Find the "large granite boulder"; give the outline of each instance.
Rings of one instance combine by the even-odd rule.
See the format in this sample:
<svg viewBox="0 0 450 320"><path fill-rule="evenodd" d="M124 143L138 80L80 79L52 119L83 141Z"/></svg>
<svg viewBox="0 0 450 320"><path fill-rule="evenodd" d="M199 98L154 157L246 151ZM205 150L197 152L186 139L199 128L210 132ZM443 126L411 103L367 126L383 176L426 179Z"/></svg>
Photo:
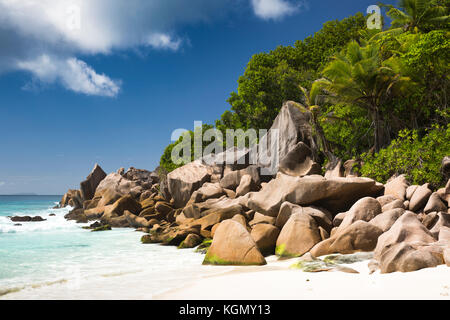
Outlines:
<svg viewBox="0 0 450 320"><path fill-rule="evenodd" d="M103 215L101 216L101 220L105 222L109 222L109 219L119 217L123 215L126 210L134 214L139 214L141 207L140 203L135 200L131 195L125 195L119 199L113 204L105 207Z"/></svg>
<svg viewBox="0 0 450 320"><path fill-rule="evenodd" d="M446 206L437 192L431 194L424 209L424 213L437 212L441 211L446 212L447 210L447 206Z"/></svg>
<svg viewBox="0 0 450 320"><path fill-rule="evenodd" d="M405 210L401 208L396 208L384 212L376 216L372 219L369 222L373 225L379 228L383 231L383 233L389 230L398 218L405 213Z"/></svg>
<svg viewBox="0 0 450 320"><path fill-rule="evenodd" d="M64 194L59 204L59 207L62 208L68 206L70 206L75 209L83 208L83 200L81 194L82 193L78 190L69 189L66 194Z"/></svg>
<svg viewBox="0 0 450 320"><path fill-rule="evenodd" d="M280 161L278 171L288 175L295 176L302 176L321 173L321 167L318 163L314 161L314 155L310 148L306 144L302 142L298 142Z"/></svg>
<svg viewBox="0 0 450 320"><path fill-rule="evenodd" d="M278 228L270 224L258 224L253 227L251 231L251 235L261 253L265 256L274 254L275 250L276 242L280 232Z"/></svg>
<svg viewBox="0 0 450 320"><path fill-rule="evenodd" d="M97 187L94 198L102 198L104 197L108 199L103 199L99 201L99 206L107 205L111 203L111 199L115 199L119 196L120 197L125 195L132 194L132 191L139 187L135 181L131 181L123 177L117 173L111 173L104 178Z"/></svg>
<svg viewBox="0 0 450 320"><path fill-rule="evenodd" d="M292 214L282 229L276 243L276 255L283 257L295 257L300 256L307 252L316 244L321 241L321 237L319 228L314 218L309 215L309 214L297 212Z"/></svg>
<svg viewBox="0 0 450 320"><path fill-rule="evenodd" d="M202 164L201 161L197 160L176 169L167 175L167 182L169 191L174 201L174 205L176 208L180 208L186 205L194 191L198 190L204 183L210 181L211 175L211 168Z"/></svg>
<svg viewBox="0 0 450 320"><path fill-rule="evenodd" d="M429 187L428 183L418 187L414 192L411 198L409 205L409 210L414 211L412 212L417 212L425 206L428 200L432 193L432 192L429 188Z"/></svg>
<svg viewBox="0 0 450 320"><path fill-rule="evenodd" d="M353 223L359 220L365 221L367 222L371 220L381 213L382 209L380 203L375 199L370 197L366 197L357 201L350 209L346 215L339 227L340 230L349 226Z"/></svg>
<svg viewBox="0 0 450 320"><path fill-rule="evenodd" d="M225 194L225 190L221 187L219 183L208 183L208 182L203 184L203 186L193 193L189 202L197 203L199 202L203 202L209 199L215 198L219 198Z"/></svg>
<svg viewBox="0 0 450 320"><path fill-rule="evenodd" d="M378 238L383 232L381 229L365 221L359 220L342 229L340 229L331 237L315 245L310 252L312 256L317 257L334 253L348 254L363 251L373 251L377 244Z"/></svg>
<svg viewBox="0 0 450 320"><path fill-rule="evenodd" d="M94 197L97 188L101 181L107 176L106 174L101 167L97 164L96 163L91 173L87 176L86 180L82 181L80 184L80 191L83 201L90 200Z"/></svg>
<svg viewBox="0 0 450 320"><path fill-rule="evenodd" d="M435 251L431 245L436 241L430 231L420 222L415 214L411 212L407 212L400 216L389 230L380 236L374 254L374 259L378 261L381 272L386 273L398 271L404 272L417 270L425 267L434 266L443 262L439 260L439 252Z"/></svg>
<svg viewBox="0 0 450 320"><path fill-rule="evenodd" d="M286 101L283 105L267 134L261 138L258 146L251 150L252 153L258 148L258 165L265 168L263 168L262 174L273 175L278 171L280 163L284 163L285 156L292 157L287 155L296 147L299 142L302 142L312 150L311 159L316 160L318 152L318 148L313 135L311 124L311 112L300 104L292 101ZM286 162L291 162L286 159Z"/></svg>
<svg viewBox="0 0 450 320"><path fill-rule="evenodd" d="M123 213L130 226L134 228L147 228L152 227L152 224L146 219L142 217L137 216L129 211L125 209L124 213Z"/></svg>
<svg viewBox="0 0 450 320"><path fill-rule="evenodd" d="M337 178L327 179L321 176L316 175L301 177L292 177L278 172L276 179L271 180L260 192L249 193L248 207L253 210L264 214L276 217L283 202L286 201L304 206L313 204L322 207L334 213L346 211L359 199L368 196L376 196L385 188L381 184L377 184L374 180L367 178Z"/></svg>
<svg viewBox="0 0 450 320"><path fill-rule="evenodd" d="M229 219L222 222L216 230L211 246L208 250L204 260L202 264L227 265L265 265L266 261L260 251L259 251L255 242L246 228L236 221Z"/></svg>
<svg viewBox="0 0 450 320"><path fill-rule="evenodd" d="M157 174L154 173L144 169L137 169L133 167L130 167L124 174L123 172L123 177L128 180L136 182L137 184L145 189L150 189L154 183L158 182L159 179Z"/></svg>
<svg viewBox="0 0 450 320"><path fill-rule="evenodd" d="M403 200L401 201L405 200L406 196L406 189L408 188L409 184L407 180L406 179L405 175L401 175L397 177L392 177L385 185L385 190L384 194L387 195L391 195L398 199Z"/></svg>
<svg viewBox="0 0 450 320"><path fill-rule="evenodd" d="M239 170L231 171L224 175L224 176L220 181L220 186L225 189L236 190L240 184L243 177L247 175L251 178L251 191L255 191L259 186L261 182L260 179L259 167L252 165L244 169Z"/></svg>

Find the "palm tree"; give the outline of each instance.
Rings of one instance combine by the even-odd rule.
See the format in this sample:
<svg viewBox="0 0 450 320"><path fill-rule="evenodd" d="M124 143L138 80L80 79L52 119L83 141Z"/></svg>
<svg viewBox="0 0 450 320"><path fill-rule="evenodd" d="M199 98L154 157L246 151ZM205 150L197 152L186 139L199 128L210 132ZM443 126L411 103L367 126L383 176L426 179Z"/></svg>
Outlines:
<svg viewBox="0 0 450 320"><path fill-rule="evenodd" d="M402 31L413 31L411 32L425 31L431 27L435 27L442 23L447 23L449 20L449 5L448 0L399 0L398 9L391 5L386 5L382 4L382 6L387 8L390 10L386 13L392 20L392 28L389 32Z"/></svg>
<svg viewBox="0 0 450 320"><path fill-rule="evenodd" d="M299 86L303 96L303 104L311 113L312 126L313 126L315 132L319 139L319 143L322 147L323 152L330 160L335 159L331 149L330 144L326 138L324 131L320 123L319 116L320 118L321 108L319 105L321 97L321 89L324 84L325 79L320 79L313 82L311 88L312 89L308 91L305 87Z"/></svg>
<svg viewBox="0 0 450 320"><path fill-rule="evenodd" d="M351 41L348 45L342 52L336 55L323 72L328 81L320 81L325 85L327 90L339 101L363 108L367 111L371 119L374 130L374 147L375 151L379 151L381 147L387 143L389 138L383 129L383 119L382 106L387 100L394 89L402 89L403 86L410 82L410 78L402 76L401 71L402 67L399 63L399 60L393 57L383 62L381 57L379 47L375 44L362 42L362 46L355 41Z"/></svg>

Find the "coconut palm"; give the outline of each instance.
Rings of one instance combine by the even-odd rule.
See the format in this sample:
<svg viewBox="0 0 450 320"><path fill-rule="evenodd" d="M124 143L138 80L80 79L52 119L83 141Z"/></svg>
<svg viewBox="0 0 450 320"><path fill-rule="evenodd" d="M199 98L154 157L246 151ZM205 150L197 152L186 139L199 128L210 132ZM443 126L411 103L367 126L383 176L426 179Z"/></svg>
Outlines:
<svg viewBox="0 0 450 320"><path fill-rule="evenodd" d="M300 85L299 87L302 93L302 102L304 106L311 112L311 116L312 124L314 130L319 139L319 143L321 146L324 153L330 160L334 157L331 149L330 144L326 138L324 131L320 123L319 116L320 118L321 109L320 105L323 95L321 95L321 89L324 84L326 80L324 79L320 79L313 82L310 91Z"/></svg>
<svg viewBox="0 0 450 320"><path fill-rule="evenodd" d="M353 41L340 53L336 55L323 72L328 81L321 81L329 92L339 101L363 108L367 111L371 119L374 130L374 145L375 151L379 151L381 147L387 143L389 138L383 129L383 118L382 107L390 96L393 90L404 89L411 80L407 77L402 76L401 71L402 67L397 59L393 57L385 61L382 60L379 48L376 44L363 42L361 45Z"/></svg>
<svg viewBox="0 0 450 320"><path fill-rule="evenodd" d="M443 23L448 23L449 19L449 0L399 0L398 9L391 5L381 5L389 9L387 14L392 20L392 27L391 31L393 32L397 30L417 32L420 31L425 31L431 27L432 28L438 26Z"/></svg>

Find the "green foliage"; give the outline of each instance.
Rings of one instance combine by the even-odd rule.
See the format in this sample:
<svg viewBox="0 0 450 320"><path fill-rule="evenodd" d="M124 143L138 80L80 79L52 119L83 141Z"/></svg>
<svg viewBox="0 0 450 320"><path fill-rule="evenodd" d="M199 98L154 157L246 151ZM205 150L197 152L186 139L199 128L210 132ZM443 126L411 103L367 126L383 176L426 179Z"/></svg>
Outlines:
<svg viewBox="0 0 450 320"><path fill-rule="evenodd" d="M384 183L393 175L405 174L408 180L413 184L419 184L429 183L436 188L446 184L440 172L441 161L443 157L450 154L450 126L444 127L435 126L434 128L427 130L424 136L420 137L418 131L402 130L397 139L393 140L389 146L372 155L368 153L362 154L363 164L361 170L362 175L369 177Z"/></svg>
<svg viewBox="0 0 450 320"><path fill-rule="evenodd" d="M166 174L174 170L179 167L183 166L186 163L174 163L172 160L172 152L174 148L182 143L184 139L190 139L190 161L197 160L195 159L194 140L194 131L186 131L180 136L178 140L170 144L166 147L162 156L161 157L160 162L161 172L165 172ZM202 128L198 127L193 130L199 130L199 135L203 136L203 133L208 130L215 128L211 125L203 124ZM202 147L204 148L212 142L210 141L202 141Z"/></svg>
<svg viewBox="0 0 450 320"><path fill-rule="evenodd" d="M338 21L330 21L325 23L322 29L303 41L297 41L294 47L289 46L285 47L281 46L268 53L260 53L253 56L249 62L243 76L238 79L238 92L232 92L228 101L231 106L231 111L226 111L215 125L222 131L227 128L258 129L268 129L277 115L283 103L288 100L299 101L302 97L302 92L298 89L299 85L306 88L310 88L313 81L317 78L319 69L326 63L331 55L341 49L349 40L359 39L359 32L366 28L366 21L363 14L359 13L354 16Z"/></svg>

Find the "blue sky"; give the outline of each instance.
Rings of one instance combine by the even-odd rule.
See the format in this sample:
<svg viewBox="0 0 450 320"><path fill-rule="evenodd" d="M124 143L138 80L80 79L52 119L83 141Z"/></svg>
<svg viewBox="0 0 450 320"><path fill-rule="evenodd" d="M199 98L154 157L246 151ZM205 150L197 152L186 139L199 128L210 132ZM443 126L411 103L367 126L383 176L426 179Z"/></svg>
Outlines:
<svg viewBox="0 0 450 320"><path fill-rule="evenodd" d="M179 128L192 129L194 120L212 123L229 107L226 100L237 87L237 82L252 54L273 49L279 45L289 45L318 31L324 22L335 19L342 19L359 11L364 13L367 7L377 2L362 0L314 0L301 1L275 0L177 0L167 1L153 0L154 7L147 8L150 1L133 0L124 8L125 1L91 1L75 0L67 3L81 2L81 31L74 35L63 30L66 20L59 19L58 12L73 13L55 10L55 0L42 0L34 7L15 6L4 0L0 0L0 38L3 43L0 49L0 194L31 192L42 194L62 194L69 188L76 188L97 161L107 173L132 166L152 170L158 165L160 156L170 139L173 130Z"/></svg>

